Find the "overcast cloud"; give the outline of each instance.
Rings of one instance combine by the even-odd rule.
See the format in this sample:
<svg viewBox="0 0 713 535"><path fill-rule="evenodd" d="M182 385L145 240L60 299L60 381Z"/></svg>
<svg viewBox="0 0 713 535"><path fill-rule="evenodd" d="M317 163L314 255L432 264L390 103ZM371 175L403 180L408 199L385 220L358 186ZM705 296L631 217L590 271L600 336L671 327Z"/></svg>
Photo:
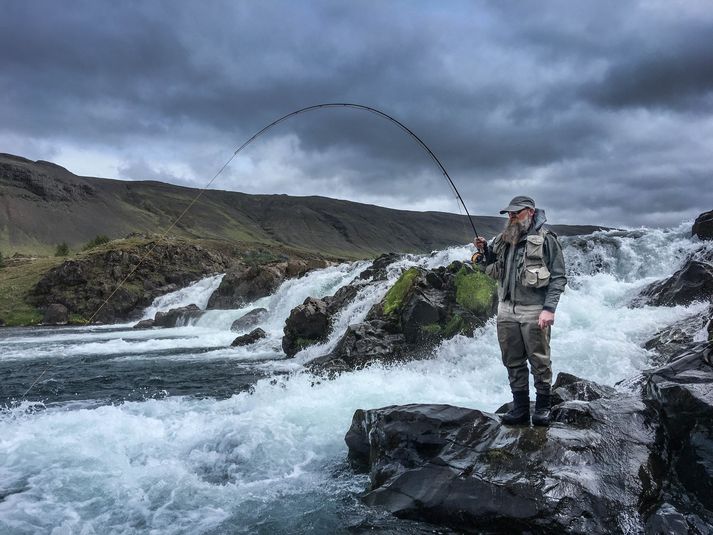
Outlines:
<svg viewBox="0 0 713 535"><path fill-rule="evenodd" d="M59 163L77 174L128 179L154 179L201 188L247 137L281 115L320 102L354 102L376 107L398 118L421 137L444 163L473 214L494 215L514 194L531 194L555 223L672 226L713 208L713 14L709 1L613 1L384 2L158 1L144 2L2 0L0 28L0 151ZM354 109L320 110L285 121L242 153L212 187L254 193L315 194L406 209L459 212L452 193L430 158L399 129L380 118Z"/></svg>

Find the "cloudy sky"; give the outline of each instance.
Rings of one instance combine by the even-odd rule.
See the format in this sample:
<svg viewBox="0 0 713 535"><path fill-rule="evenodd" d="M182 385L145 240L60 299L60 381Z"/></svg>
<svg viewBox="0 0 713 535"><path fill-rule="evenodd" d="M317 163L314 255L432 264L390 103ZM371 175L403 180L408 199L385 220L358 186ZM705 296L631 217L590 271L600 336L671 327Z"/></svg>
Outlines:
<svg viewBox="0 0 713 535"><path fill-rule="evenodd" d="M531 194L548 212L549 222L636 226L673 226L713 207L713 13L709 0L481 2L361 1L104 1L0 0L0 151L56 162L78 174L126 179L153 179L202 188L245 139L274 119L299 108L323 102L356 102L384 110L416 132L442 161L473 214L494 215L514 194ZM316 194L398 208L459 212L454 196L433 162L408 136L380 117L352 109L331 109L304 114L280 124L241 153L212 187L254 193Z"/></svg>

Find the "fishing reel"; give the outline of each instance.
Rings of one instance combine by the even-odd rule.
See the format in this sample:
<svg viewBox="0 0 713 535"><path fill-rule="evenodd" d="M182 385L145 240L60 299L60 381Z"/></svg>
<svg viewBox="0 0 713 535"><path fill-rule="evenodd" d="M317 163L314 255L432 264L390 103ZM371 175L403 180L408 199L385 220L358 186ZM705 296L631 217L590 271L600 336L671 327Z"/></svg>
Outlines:
<svg viewBox="0 0 713 535"><path fill-rule="evenodd" d="M485 263L485 256L484 252L478 251L477 251L472 255L471 259L471 263L474 265L480 264L484 265Z"/></svg>

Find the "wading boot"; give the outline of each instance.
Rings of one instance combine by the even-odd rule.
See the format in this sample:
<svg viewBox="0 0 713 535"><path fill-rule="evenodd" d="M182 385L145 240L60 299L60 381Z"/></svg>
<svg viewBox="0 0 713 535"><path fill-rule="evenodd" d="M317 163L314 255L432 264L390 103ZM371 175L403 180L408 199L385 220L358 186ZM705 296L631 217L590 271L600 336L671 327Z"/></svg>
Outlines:
<svg viewBox="0 0 713 535"><path fill-rule="evenodd" d="M529 425L530 421L530 405L529 394L526 390L521 392L513 392L513 408L501 417L501 422L506 425Z"/></svg>
<svg viewBox="0 0 713 535"><path fill-rule="evenodd" d="M549 426L550 421L551 394L542 394L538 392L536 395L535 411L532 416L532 424L536 426Z"/></svg>

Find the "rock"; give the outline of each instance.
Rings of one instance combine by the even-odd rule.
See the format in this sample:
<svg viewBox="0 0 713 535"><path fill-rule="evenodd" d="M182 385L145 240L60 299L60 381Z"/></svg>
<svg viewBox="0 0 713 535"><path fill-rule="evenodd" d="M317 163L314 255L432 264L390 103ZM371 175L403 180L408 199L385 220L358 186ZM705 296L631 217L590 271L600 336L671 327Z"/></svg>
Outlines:
<svg viewBox="0 0 713 535"><path fill-rule="evenodd" d="M354 282L338 289L334 295L323 298L327 306L327 314L331 317L338 313L340 311L350 302L355 298L359 291L365 285Z"/></svg>
<svg viewBox="0 0 713 535"><path fill-rule="evenodd" d="M264 330L260 328L256 328L248 334L243 335L238 337L231 343L231 347L236 347L250 345L267 336Z"/></svg>
<svg viewBox="0 0 713 535"><path fill-rule="evenodd" d="M55 303L48 306L44 314L42 323L46 325L64 325L68 323L69 319L69 310L64 304Z"/></svg>
<svg viewBox="0 0 713 535"><path fill-rule="evenodd" d="M692 234L703 240L709 240L713 239L713 210L700 214L696 219L692 228Z"/></svg>
<svg viewBox="0 0 713 535"><path fill-rule="evenodd" d="M504 427L496 415L476 410L442 405L409 405L355 412L350 430L345 437L352 465L369 469L370 486L364 497L365 504L384 508L399 517L420 520L468 532L506 533L521 532L546 533L607 533L636 531L635 526L643 526L642 504L649 504L658 496L659 486L654 476L656 453L656 417L637 396L619 394L616 399L568 402L588 417L577 419L577 426L563 424L561 420L571 420L571 409L552 413L556 422L551 428Z"/></svg>
<svg viewBox="0 0 713 535"><path fill-rule="evenodd" d="M94 321L107 323L134 318L157 297L185 286L207 275L223 272L229 261L222 255L181 239L166 238L160 241L152 241L123 248L88 252L74 260L68 260L46 272L28 295L28 303L43 309L53 303L63 303L74 313L87 318L94 316ZM126 279L124 285L115 292L116 288Z"/></svg>
<svg viewBox="0 0 713 535"><path fill-rule="evenodd" d="M284 328L284 336L282 340L282 347L288 357L292 357L303 348L318 342L326 340L330 325L326 304L323 300L308 297L303 304L296 307L291 311Z"/></svg>
<svg viewBox="0 0 713 535"><path fill-rule="evenodd" d="M140 321L132 327L135 329L146 329L154 327L154 320L152 319L145 319Z"/></svg>
<svg viewBox="0 0 713 535"><path fill-rule="evenodd" d="M168 312L158 312L155 314L153 326L158 327L173 327L185 325L189 320L198 318L204 313L196 304L190 304L190 305L169 310Z"/></svg>
<svg viewBox="0 0 713 535"><path fill-rule="evenodd" d="M659 331L649 340L644 344L644 348L655 353L651 360L651 366L657 367L662 365L670 359L674 355L679 353L694 341L694 336L704 327L709 318L696 314L675 323Z"/></svg>
<svg viewBox="0 0 713 535"><path fill-rule="evenodd" d="M250 311L233 322L230 329L235 332L243 331L260 323L267 316L268 310L265 308L257 308Z"/></svg>
<svg viewBox="0 0 713 535"><path fill-rule="evenodd" d="M674 496L684 496L679 501L691 500L686 495L692 496L704 507L713 512L713 342L706 342L692 345L682 352L674 356L668 364L646 373L648 379L645 386L645 393L655 404L661 414L669 450L667 457L672 460L670 480L680 482L681 488L671 490Z"/></svg>
<svg viewBox="0 0 713 535"><path fill-rule="evenodd" d="M267 295L271 295L285 279L285 264L252 266L227 273L222 280L220 285L210 297L206 309L236 309Z"/></svg>
<svg viewBox="0 0 713 535"><path fill-rule="evenodd" d="M301 277L313 270L318 269L322 269L328 266L328 262L322 259L292 259L287 262L287 265L285 271L287 277L290 278Z"/></svg>
<svg viewBox="0 0 713 535"><path fill-rule="evenodd" d="M388 272L387 267L402 258L401 255L394 253L387 253L381 255L375 259L371 266L363 271L359 274L359 279L365 280L370 279L373 281L381 281L387 279Z"/></svg>
<svg viewBox="0 0 713 535"><path fill-rule="evenodd" d="M712 303L709 309L709 315L708 313L709 319L707 328L708 334L708 339L709 341L713 341L713 303Z"/></svg>
<svg viewBox="0 0 713 535"><path fill-rule="evenodd" d="M390 333L389 330L394 328L379 318L354 325L350 325L331 353L313 360L309 364L309 368L315 373L339 373L345 371L351 371L360 369L374 362L395 362L401 359L404 349L408 347L404 335L400 333Z"/></svg>
<svg viewBox="0 0 713 535"><path fill-rule="evenodd" d="M664 306L687 305L698 300L711 300L713 296L713 264L709 261L691 258L686 261L685 265L668 279L653 283L642 290L638 298L634 301L633 305L647 304L658 306Z"/></svg>
<svg viewBox="0 0 713 535"><path fill-rule="evenodd" d="M406 354L416 358L426 355L439 342L460 333L471 334L497 311L496 282L478 269L471 268L458 261L448 266L430 270L414 267L405 270L379 303L373 306L361 324L351 325L330 353L312 361L309 365L314 372L339 372L350 369L357 369L376 361L390 362L402 360Z"/></svg>

